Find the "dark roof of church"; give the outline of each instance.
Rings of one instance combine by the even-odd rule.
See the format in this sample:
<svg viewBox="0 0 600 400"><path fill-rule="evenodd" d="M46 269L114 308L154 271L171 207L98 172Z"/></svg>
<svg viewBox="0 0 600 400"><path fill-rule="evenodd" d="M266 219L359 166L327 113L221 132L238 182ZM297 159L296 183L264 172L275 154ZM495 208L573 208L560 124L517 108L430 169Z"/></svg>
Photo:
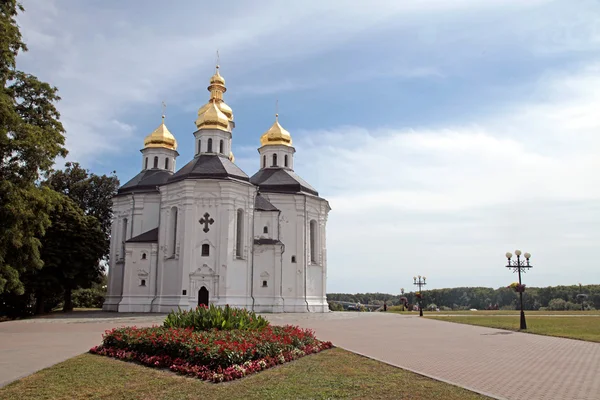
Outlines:
<svg viewBox="0 0 600 400"><path fill-rule="evenodd" d="M238 167L234 164L225 156L213 155L200 155L192 160L169 178L168 183L174 182L186 179L233 179L249 181L249 177Z"/></svg>
<svg viewBox="0 0 600 400"><path fill-rule="evenodd" d="M124 194L134 192L142 192L155 191L157 186L164 185L172 174L173 173L159 169L147 169L142 171L137 175L118 189L117 194Z"/></svg>
<svg viewBox="0 0 600 400"><path fill-rule="evenodd" d="M250 178L250 182L258 186L262 192L289 193L295 193L302 192L312 194L318 197L318 192L291 170L282 168L265 168L260 170Z"/></svg>
<svg viewBox="0 0 600 400"><path fill-rule="evenodd" d="M158 227L143 233L128 240L126 242L138 243L149 242L158 242Z"/></svg>
<svg viewBox="0 0 600 400"><path fill-rule="evenodd" d="M280 240L267 238L261 238L259 239L254 239L254 244L259 245L267 245L282 244L282 242Z"/></svg>
<svg viewBox="0 0 600 400"><path fill-rule="evenodd" d="M255 200L255 204L254 206L255 210L262 211L279 211L279 209L273 205L270 201L259 193L256 197Z"/></svg>

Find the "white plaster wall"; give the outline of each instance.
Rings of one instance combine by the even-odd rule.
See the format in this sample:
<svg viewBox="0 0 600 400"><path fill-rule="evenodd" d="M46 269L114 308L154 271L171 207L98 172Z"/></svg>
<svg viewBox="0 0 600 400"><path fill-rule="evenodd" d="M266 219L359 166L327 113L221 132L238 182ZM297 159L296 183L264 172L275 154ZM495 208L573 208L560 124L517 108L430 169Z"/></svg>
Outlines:
<svg viewBox="0 0 600 400"><path fill-rule="evenodd" d="M156 262L157 243L127 243L126 248L125 274L123 282L124 286L123 295L118 308L118 312L147 312L151 311L151 307L155 292ZM146 259L143 258L142 254L146 254ZM142 287L142 279L145 283Z"/></svg>
<svg viewBox="0 0 600 400"><path fill-rule="evenodd" d="M154 157L158 157L158 164L157 169L167 170L172 172L176 171L176 160L178 153L174 150L167 149L163 148L147 148L141 150L142 154L142 163L141 170L154 169ZM168 168L165 168L165 159L169 159L169 163ZM148 159L147 168L146 167L146 158Z"/></svg>
<svg viewBox="0 0 600 400"><path fill-rule="evenodd" d="M292 169L293 171L294 165L294 158L295 148L290 146L282 145L270 145L266 146L263 146L258 149L260 156L260 168L268 168L273 166L273 154L277 154L277 167L285 167L284 162L286 154L289 161L286 168ZM265 158L266 156L266 166L265 163Z"/></svg>

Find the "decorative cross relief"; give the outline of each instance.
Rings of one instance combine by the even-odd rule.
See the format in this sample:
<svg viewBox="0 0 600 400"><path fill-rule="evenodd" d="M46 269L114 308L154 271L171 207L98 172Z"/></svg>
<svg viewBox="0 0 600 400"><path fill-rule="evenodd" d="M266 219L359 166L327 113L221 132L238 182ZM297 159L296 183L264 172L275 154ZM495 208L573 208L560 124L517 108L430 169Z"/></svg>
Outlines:
<svg viewBox="0 0 600 400"><path fill-rule="evenodd" d="M211 217L210 219L210 215L207 211L199 221L199 223L205 225L203 229L204 233L209 232L209 225L211 225L215 222L214 221Z"/></svg>

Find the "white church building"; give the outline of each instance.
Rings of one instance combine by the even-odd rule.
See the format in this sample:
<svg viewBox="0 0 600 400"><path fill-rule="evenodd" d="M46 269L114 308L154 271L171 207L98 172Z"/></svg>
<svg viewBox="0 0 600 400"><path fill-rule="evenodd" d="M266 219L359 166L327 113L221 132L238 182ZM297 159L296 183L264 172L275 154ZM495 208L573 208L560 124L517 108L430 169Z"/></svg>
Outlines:
<svg viewBox="0 0 600 400"><path fill-rule="evenodd" d="M294 172L294 149L291 136L277 121L260 138L260 170L250 177L235 164L232 150L232 132L235 126L232 109L224 102L225 82L218 67L209 84L210 100L199 109L194 135L195 157L177 171L177 142L163 121L158 128L145 138L141 162L141 172L120 188L113 200L113 220L111 238L108 292L103 308L108 311L131 312L167 312L177 308L192 309L200 304L242 307L259 312L327 312L326 287L327 266L326 247L326 224L330 206L312 187Z"/></svg>

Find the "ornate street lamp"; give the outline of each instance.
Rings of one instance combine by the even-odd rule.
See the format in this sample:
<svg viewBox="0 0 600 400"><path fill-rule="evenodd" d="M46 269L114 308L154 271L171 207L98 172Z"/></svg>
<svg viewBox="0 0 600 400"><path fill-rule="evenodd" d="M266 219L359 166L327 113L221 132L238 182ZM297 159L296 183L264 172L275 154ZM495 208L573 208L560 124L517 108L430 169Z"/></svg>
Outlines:
<svg viewBox="0 0 600 400"><path fill-rule="evenodd" d="M414 283L414 285L418 285L419 291L416 295L418 299L419 309L421 318L423 316L422 305L422 295L421 288L426 285L426 278L425 276L421 277L421 275L418 275L418 280L417 277L413 277Z"/></svg>
<svg viewBox="0 0 600 400"><path fill-rule="evenodd" d="M521 272L525 273L527 269L534 267L528 262L532 254L528 253L523 254L525 260L520 259L521 254L522 254L520 250L515 250L516 260L512 260L512 255L509 251L505 255L508 260L507 268L513 269L513 272L518 272L518 276L519 280L518 285L514 289L519 293L520 299L520 329L525 330L527 329L524 311L523 308L523 293L525 289L525 285L522 284L521 279Z"/></svg>

